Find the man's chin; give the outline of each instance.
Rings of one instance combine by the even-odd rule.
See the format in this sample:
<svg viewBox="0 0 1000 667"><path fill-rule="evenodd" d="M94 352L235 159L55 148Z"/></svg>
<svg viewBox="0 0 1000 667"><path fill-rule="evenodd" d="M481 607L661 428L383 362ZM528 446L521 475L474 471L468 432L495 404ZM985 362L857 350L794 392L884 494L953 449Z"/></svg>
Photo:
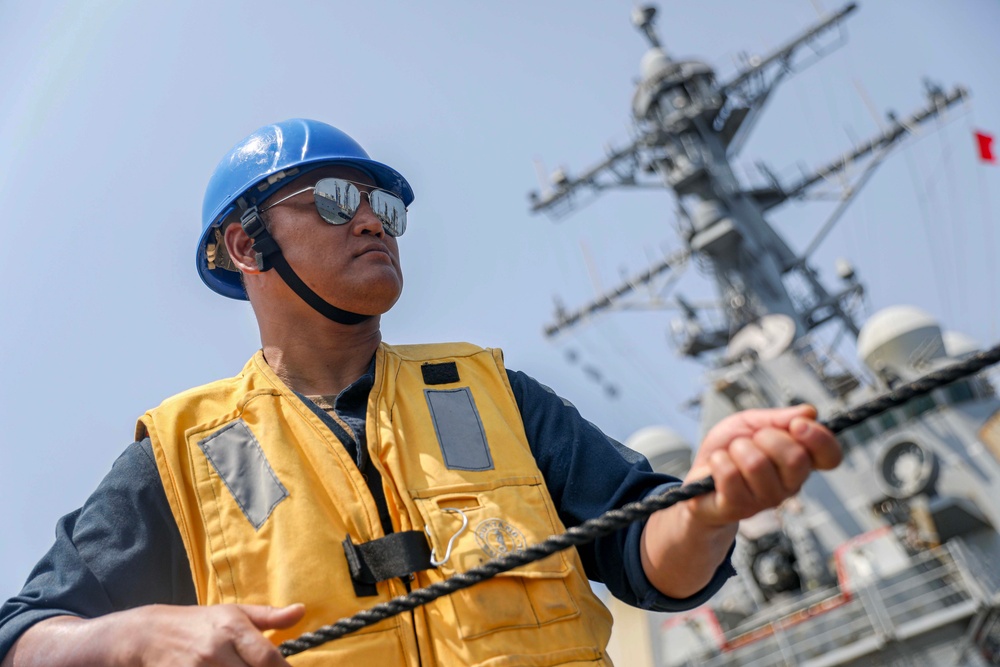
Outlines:
<svg viewBox="0 0 1000 667"><path fill-rule="evenodd" d="M392 292L384 293L370 293L363 299L352 300L351 307L334 304L343 309L363 315L375 317L389 312L399 299L401 295L401 290L393 290Z"/></svg>

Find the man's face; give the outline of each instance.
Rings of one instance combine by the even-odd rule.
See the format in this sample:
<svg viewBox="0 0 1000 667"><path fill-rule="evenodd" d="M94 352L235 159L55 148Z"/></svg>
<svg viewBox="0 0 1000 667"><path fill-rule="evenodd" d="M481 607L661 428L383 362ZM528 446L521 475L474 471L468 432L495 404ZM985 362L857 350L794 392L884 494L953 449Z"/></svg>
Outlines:
<svg viewBox="0 0 1000 667"><path fill-rule="evenodd" d="M388 311L400 296L403 282L396 239L388 235L372 211L367 197L363 196L359 209L351 220L341 225L332 225L321 218L315 206L313 190L299 194L267 210L264 216L268 227L288 262L305 283L325 300L341 309L365 315L377 315ZM268 201L275 202L326 177L344 178L359 184L374 185L373 179L362 171L349 167L336 166L317 169L294 181L271 196Z"/></svg>

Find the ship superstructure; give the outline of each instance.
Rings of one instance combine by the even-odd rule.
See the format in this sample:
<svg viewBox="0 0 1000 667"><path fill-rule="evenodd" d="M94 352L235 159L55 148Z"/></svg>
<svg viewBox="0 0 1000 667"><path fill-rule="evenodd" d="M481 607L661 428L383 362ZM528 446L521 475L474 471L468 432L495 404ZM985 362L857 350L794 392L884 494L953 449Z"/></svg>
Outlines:
<svg viewBox="0 0 1000 667"><path fill-rule="evenodd" d="M708 63L671 56L655 34L655 7L635 8L632 21L650 43L632 101L633 139L575 177L559 170L545 192L531 194L531 208L560 218L606 189L661 187L675 195L682 248L590 302L572 310L560 308L545 332L554 336L635 296L638 286L670 280L671 273L692 260L712 277L720 300L714 321L677 295L682 317L673 324L674 339L681 354L705 361L705 386L698 400L702 431L736 410L809 402L827 417L962 357L975 349L914 306L889 307L861 323L859 304L864 287L853 266L838 265L839 286L827 287L810 264L810 256L882 161L917 128L967 97L966 91L927 85L926 103L821 167L788 182L768 171L765 185L744 186L731 166L777 84L796 69L802 52L823 53L826 37L857 8L849 3L764 57L750 59L729 81L719 81ZM987 376L965 378L844 432L845 462L838 470L812 477L795 500L743 524L735 558L740 572L711 603L690 613L662 617L616 607L619 652L629 666L732 665L1000 665L1000 402ZM803 252L794 250L767 220L772 211L819 188L829 188L835 179L840 200L829 218ZM691 451L672 434L654 430L637 433L628 443L648 456L657 469L682 476ZM843 340L853 341L861 366L842 361Z"/></svg>

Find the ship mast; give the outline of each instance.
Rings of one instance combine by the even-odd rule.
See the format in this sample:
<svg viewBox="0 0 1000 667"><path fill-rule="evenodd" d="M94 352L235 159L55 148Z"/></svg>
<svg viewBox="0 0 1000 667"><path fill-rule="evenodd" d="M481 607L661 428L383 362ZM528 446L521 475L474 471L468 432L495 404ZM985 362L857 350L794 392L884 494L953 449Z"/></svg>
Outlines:
<svg viewBox="0 0 1000 667"><path fill-rule="evenodd" d="M531 210L560 218L577 208L583 199L609 189L645 187L668 188L675 196L683 248L574 311L558 308L555 321L544 329L553 336L604 310L618 307L641 286L673 272L691 256L700 258L715 280L724 319L721 326L705 326L697 309L677 297L686 319L678 346L683 354L694 357L726 346L735 332L770 315L785 315L794 327L795 339L829 322L837 322L856 337L859 328L847 303L863 289L847 270L847 285L835 293L826 290L807 258L890 150L922 124L967 96L961 87L948 92L930 88L928 105L902 120L892 117L889 128L790 185L781 183L766 166L767 186L751 188L740 183L731 165L779 81L803 66L800 54L806 46L809 56L823 55L832 45L821 43L857 6L851 3L834 12L766 56L747 59L743 68L728 82L718 82L713 69L701 61L673 59L654 32L655 7L638 7L631 18L652 46L641 60L641 78L632 101L634 139L626 147L609 150L606 158L575 177L557 171L550 191L530 194ZM805 252L797 255L766 219L765 213L792 199L803 198L819 186L828 185L835 174L842 184L840 205ZM861 165L851 183L844 177L849 167Z"/></svg>

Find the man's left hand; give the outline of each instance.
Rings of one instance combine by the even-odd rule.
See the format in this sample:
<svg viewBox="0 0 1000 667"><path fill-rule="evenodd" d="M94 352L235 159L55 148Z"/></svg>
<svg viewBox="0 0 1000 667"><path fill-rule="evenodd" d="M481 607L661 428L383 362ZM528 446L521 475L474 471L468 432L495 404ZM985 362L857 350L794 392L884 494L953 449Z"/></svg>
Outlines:
<svg viewBox="0 0 1000 667"><path fill-rule="evenodd" d="M711 475L715 482L716 492L688 501L692 518L706 526L720 526L748 518L762 510L775 507L798 492L812 470L834 469L842 460L842 449L832 433L816 421L817 410L808 404L788 408L752 410L736 413L722 420L709 431L697 452L686 480L691 481Z"/></svg>

